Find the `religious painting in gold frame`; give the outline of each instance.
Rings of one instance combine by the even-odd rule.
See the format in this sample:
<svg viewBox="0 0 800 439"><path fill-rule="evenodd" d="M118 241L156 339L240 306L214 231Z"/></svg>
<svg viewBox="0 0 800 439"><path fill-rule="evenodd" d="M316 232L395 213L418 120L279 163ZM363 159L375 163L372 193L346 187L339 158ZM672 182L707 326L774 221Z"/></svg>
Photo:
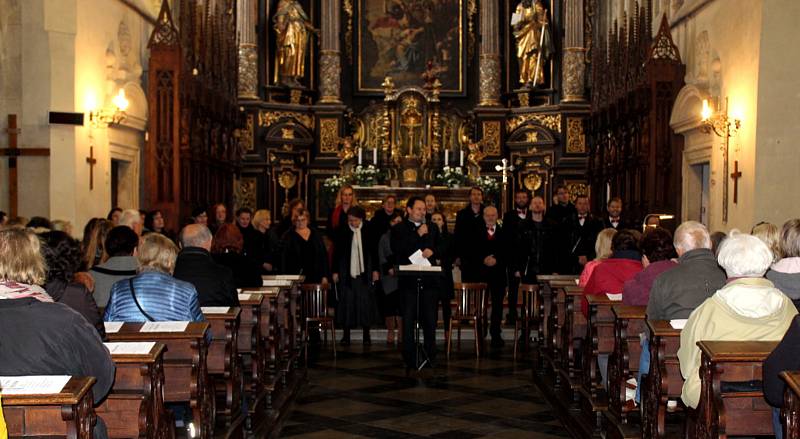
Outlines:
<svg viewBox="0 0 800 439"><path fill-rule="evenodd" d="M465 30L466 16L465 0L358 0L356 92L363 94L375 94L383 92L382 84L386 76L391 76L396 87L423 84L422 74L427 71L429 61L442 83L442 95L464 96L466 87L466 34Z"/></svg>

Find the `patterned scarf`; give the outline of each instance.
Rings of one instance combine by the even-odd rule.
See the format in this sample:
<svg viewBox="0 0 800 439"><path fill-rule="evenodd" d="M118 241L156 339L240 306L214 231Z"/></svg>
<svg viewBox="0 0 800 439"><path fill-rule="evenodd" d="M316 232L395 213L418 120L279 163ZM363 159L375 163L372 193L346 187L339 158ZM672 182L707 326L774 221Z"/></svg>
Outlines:
<svg viewBox="0 0 800 439"><path fill-rule="evenodd" d="M39 286L20 283L4 280L0 280L0 300L7 299L16 299L32 297L42 302L53 302L52 297L47 294L43 288Z"/></svg>

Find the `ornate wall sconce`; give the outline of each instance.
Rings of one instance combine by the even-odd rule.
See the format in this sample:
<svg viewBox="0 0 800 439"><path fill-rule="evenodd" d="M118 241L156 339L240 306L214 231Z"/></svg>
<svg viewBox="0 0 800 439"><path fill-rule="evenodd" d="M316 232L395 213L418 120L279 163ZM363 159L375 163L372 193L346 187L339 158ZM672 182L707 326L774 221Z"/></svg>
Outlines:
<svg viewBox="0 0 800 439"><path fill-rule="evenodd" d="M725 177L723 186L722 219L723 223L727 223L728 217L729 181L729 156L730 138L736 135L741 126L741 117L729 117L728 112L728 99L726 96L725 101L725 107L715 115L707 99L703 99L703 106L701 111L702 125L701 129L707 134L713 133L724 139L724 145L722 149L723 157L723 174ZM738 167L738 160L735 163L735 172L730 175L734 182L734 193L733 200L734 204L738 203L738 181L742 174Z"/></svg>
<svg viewBox="0 0 800 439"><path fill-rule="evenodd" d="M124 89L120 89L117 95L112 100L113 108L101 108L90 111L89 116L89 121L92 127L99 128L105 128L112 124L119 124L125 119L126 115L125 112L130 104L125 95Z"/></svg>

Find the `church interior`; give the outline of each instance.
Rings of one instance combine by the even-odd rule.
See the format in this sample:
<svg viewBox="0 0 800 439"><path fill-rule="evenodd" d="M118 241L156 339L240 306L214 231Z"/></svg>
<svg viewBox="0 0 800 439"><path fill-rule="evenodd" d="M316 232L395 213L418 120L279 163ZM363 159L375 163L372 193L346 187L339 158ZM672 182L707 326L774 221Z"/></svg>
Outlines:
<svg viewBox="0 0 800 439"><path fill-rule="evenodd" d="M800 437L800 223L800 205L783 196L800 193L800 155L790 152L800 135L800 32L797 0L0 0L0 437L134 438L213 438L535 438Z"/></svg>

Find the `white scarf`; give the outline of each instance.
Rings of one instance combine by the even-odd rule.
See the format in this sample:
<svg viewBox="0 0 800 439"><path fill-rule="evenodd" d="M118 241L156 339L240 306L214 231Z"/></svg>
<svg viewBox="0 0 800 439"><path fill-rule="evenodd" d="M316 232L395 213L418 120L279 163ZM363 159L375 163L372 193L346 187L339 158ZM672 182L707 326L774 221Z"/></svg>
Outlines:
<svg viewBox="0 0 800 439"><path fill-rule="evenodd" d="M362 239L361 234L363 224L356 228L349 226L351 231L353 231L353 237L351 243L350 272L351 278L356 278L364 272L364 263Z"/></svg>

